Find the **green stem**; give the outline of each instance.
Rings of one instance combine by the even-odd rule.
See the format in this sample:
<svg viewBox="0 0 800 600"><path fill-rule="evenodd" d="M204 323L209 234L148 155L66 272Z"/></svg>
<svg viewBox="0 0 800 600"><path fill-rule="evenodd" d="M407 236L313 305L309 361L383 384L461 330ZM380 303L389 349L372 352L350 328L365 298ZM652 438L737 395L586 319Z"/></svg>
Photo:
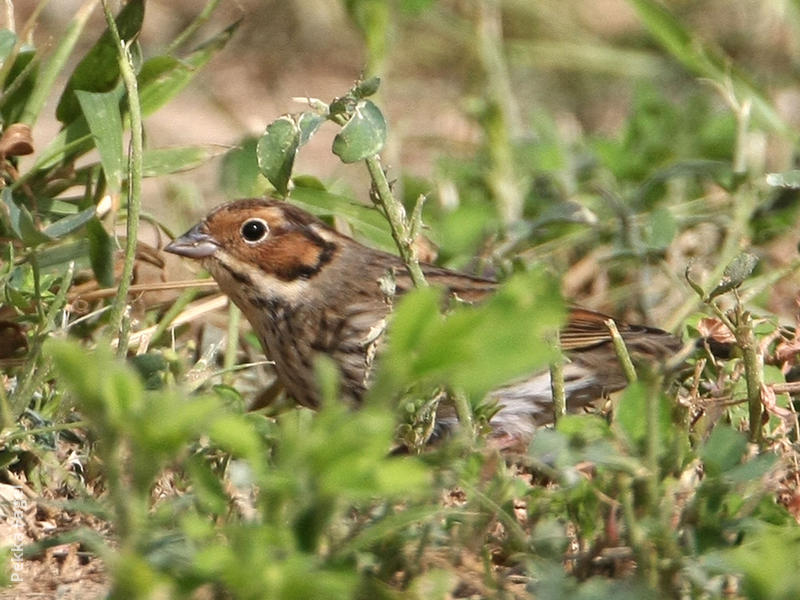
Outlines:
<svg viewBox="0 0 800 600"><path fill-rule="evenodd" d="M151 338L151 343L156 343L169 327L172 322L183 310L186 306L194 300L198 293L197 289L190 289L184 291L170 306L170 307L160 320Z"/></svg>
<svg viewBox="0 0 800 600"><path fill-rule="evenodd" d="M405 211L401 203L395 199L391 191L388 181L381 165L379 156L376 155L365 159L375 190L374 198L388 219L392 233L394 239L401 257L407 268L415 286L422 287L427 285L413 247L413 240L410 235L410 227L405 216Z"/></svg>
<svg viewBox="0 0 800 600"><path fill-rule="evenodd" d="M564 377L563 358L560 352L560 348L557 334L553 344L558 354L557 358L550 364L551 389L553 398L553 418L554 424L557 424L560 418L566 414L566 397Z"/></svg>
<svg viewBox="0 0 800 600"><path fill-rule="evenodd" d="M221 0L209 0L204 8L195 18L167 47L165 54L171 54L198 30L201 26L207 22L213 12L219 4Z"/></svg>
<svg viewBox="0 0 800 600"><path fill-rule="evenodd" d="M659 500L659 455L661 451L660 424L659 412L661 401L662 377L651 374L647 381L646 429L647 433L646 459L648 470L648 503L651 508L651 514L657 515L656 507Z"/></svg>
<svg viewBox="0 0 800 600"><path fill-rule="evenodd" d="M657 589L658 575L651 545L641 524L637 518L633 503L633 479L627 475L619 474L617 478L619 489L619 499L622 517L627 529L629 541L638 562L638 567L641 571L641 576L651 589Z"/></svg>
<svg viewBox="0 0 800 600"><path fill-rule="evenodd" d="M753 332L752 321L749 314L745 312L741 304L737 302L736 313L736 327L734 331L738 344L742 351L747 387L749 415L749 440L753 443L760 444L763 438L762 429L762 411L763 361L758 351L758 346Z"/></svg>
<svg viewBox="0 0 800 600"><path fill-rule="evenodd" d="M461 426L461 430L465 432L470 440L474 440L475 434L472 410L470 403L466 395L463 391L457 391L453 393L453 398L456 411Z"/></svg>
<svg viewBox="0 0 800 600"><path fill-rule="evenodd" d="M18 385L8 401L8 414L4 417L15 422L29 404L34 389L48 376L49 367L42 363L42 349L44 341L52 332L55 327L55 321L57 316L66 304L68 292L71 286L75 268L74 262L70 262L59 284L59 289L49 308L45 314L43 305L39 307L40 315L39 321L40 325L34 337L28 360L24 372L19 379ZM36 297L41 299L41 295L37 290Z"/></svg>
<svg viewBox="0 0 800 600"><path fill-rule="evenodd" d="M609 330L614 348L628 382L631 383L637 381L637 374L624 341L618 330L615 322L611 319L607 319L604 323Z"/></svg>
<svg viewBox="0 0 800 600"><path fill-rule="evenodd" d="M498 211L506 228L521 219L523 204L523 196L520 190L519 179L514 163L514 152L510 132L520 128L513 92L503 49L502 13L500 0L479 0L476 25L479 57L486 82L485 93L488 105L484 115L484 130L487 140L487 148L489 156L487 182L498 205Z"/></svg>
<svg viewBox="0 0 800 600"><path fill-rule="evenodd" d="M226 347L223 364L223 368L225 371L223 378L224 383L229 385L233 382L234 367L236 363L237 353L239 345L239 326L241 315L241 311L231 302L229 306L228 325Z"/></svg>
<svg viewBox="0 0 800 600"><path fill-rule="evenodd" d="M118 48L120 72L127 92L130 124L130 138L128 172L128 194L125 256L117 294L112 304L110 319L111 332L119 331L118 354L124 356L127 351L128 334L127 327L123 328L122 324L129 289L133 275L137 242L141 196L143 143L142 118L136 77L127 44L121 40L113 15L108 7L107 0L103 0L103 7L109 30Z"/></svg>

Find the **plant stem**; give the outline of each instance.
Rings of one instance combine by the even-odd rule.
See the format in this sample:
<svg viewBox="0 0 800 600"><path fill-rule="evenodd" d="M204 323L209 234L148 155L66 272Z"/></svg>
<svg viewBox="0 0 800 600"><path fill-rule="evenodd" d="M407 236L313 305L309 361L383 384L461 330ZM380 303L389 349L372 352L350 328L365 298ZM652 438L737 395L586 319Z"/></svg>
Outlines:
<svg viewBox="0 0 800 600"><path fill-rule="evenodd" d="M33 342L23 374L19 378L18 385L9 399L7 407L9 413L5 415L6 419L10 418L14 423L30 403L33 390L49 375L49 366L42 361L42 349L45 339L53 332L56 317L66 304L68 292L71 286L75 268L74 262L70 262L59 284L59 290L45 314L43 306L38 307L40 313L39 320L40 325L33 338ZM41 292L37 290L36 297L41 298Z"/></svg>
<svg viewBox="0 0 800 600"><path fill-rule="evenodd" d="M103 7L109 29L118 49L120 72L127 92L130 124L130 136L128 174L128 191L126 241L124 261L117 294L112 304L110 319L111 332L119 331L118 355L124 356L127 351L128 330L121 326L133 273L137 243L141 195L143 140L141 109L139 101L137 81L127 43L121 40L114 18L107 4L107 0L103 0Z"/></svg>
<svg viewBox="0 0 800 600"><path fill-rule="evenodd" d="M607 319L604 323L609 330L614 348L628 382L631 383L637 381L637 375L633 364L624 341L616 326L616 324L613 319Z"/></svg>
<svg viewBox="0 0 800 600"><path fill-rule="evenodd" d="M555 360L550 365L551 388L553 399L553 414L554 424L557 424L560 418L566 414L566 399L563 364L563 357L560 352L558 335L557 333L553 345L559 354Z"/></svg>
<svg viewBox="0 0 800 600"><path fill-rule="evenodd" d="M476 27L479 57L483 70L487 106L485 110L483 126L489 155L487 183L498 205L498 212L506 228L518 221L522 216L523 199L514 163L514 154L510 132L520 128L512 87L503 51L502 16L500 0L479 0Z"/></svg>
<svg viewBox="0 0 800 600"><path fill-rule="evenodd" d="M737 302L736 311L736 326L734 333L738 344L742 351L747 387L749 415L749 441L758 444L762 443L762 412L763 360L759 353L752 326L752 319L739 302Z"/></svg>
<svg viewBox="0 0 800 600"><path fill-rule="evenodd" d="M648 503L651 508L651 513L655 515L659 512L655 508L660 497L658 492L660 479L659 456L661 449L661 440L659 422L663 378L651 372L650 376L646 381L646 390L642 390L647 394L646 419L647 443L646 450L646 459L648 471L647 481L648 485Z"/></svg>
<svg viewBox="0 0 800 600"><path fill-rule="evenodd" d="M405 210L401 203L394 198L384 172L378 155L364 159L373 182L374 193L373 198L388 219L394 239L401 257L407 268L415 287L423 287L427 285L417 259L410 233L410 227L406 219Z"/></svg>
<svg viewBox="0 0 800 600"><path fill-rule="evenodd" d="M223 383L230 385L233 381L234 367L236 363L237 354L239 343L239 327L241 312L231 301L228 308L228 323L226 347L224 356L223 367L225 373L223 376Z"/></svg>
<svg viewBox="0 0 800 600"><path fill-rule="evenodd" d="M188 289L183 292L171 305L170 307L160 320L151 338L151 344L159 340L159 339L169 327L172 322L188 304L192 302L198 294L198 290L194 289Z"/></svg>
<svg viewBox="0 0 800 600"><path fill-rule="evenodd" d="M464 431L471 442L475 439L475 434L472 411L472 408L466 394L462 391L455 391L453 394L453 399L456 411L461 427L461 431Z"/></svg>
<svg viewBox="0 0 800 600"><path fill-rule="evenodd" d="M170 43L165 51L165 54L172 54L178 48L202 26L210 17L219 4L221 0L209 0L204 8L182 32Z"/></svg>

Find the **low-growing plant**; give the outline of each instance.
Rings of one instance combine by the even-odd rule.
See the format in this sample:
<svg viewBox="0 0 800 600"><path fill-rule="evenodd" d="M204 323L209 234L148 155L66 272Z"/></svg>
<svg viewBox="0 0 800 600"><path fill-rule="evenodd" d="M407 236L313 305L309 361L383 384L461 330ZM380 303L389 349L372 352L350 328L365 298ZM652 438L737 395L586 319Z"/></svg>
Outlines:
<svg viewBox="0 0 800 600"><path fill-rule="evenodd" d="M624 129L617 137L587 136L566 144L548 113L530 120L537 137L515 135L509 72L492 2L473 13L476 63L483 77L481 101L467 105L481 139L469 155L441 158L431 179L413 178L384 166L380 155L392 133L381 110L380 77L392 59L393 4L358 1L344 3L368 50L368 73L337 99L308 99L302 112L281 117L222 157L222 189L233 196L272 193L333 223L343 221L360 241L399 253L418 288L393 301L395 307L372 389L359 411L341 401L336 367L319 359L316 376L324 400L318 412L292 406L246 411L258 343L239 332L238 314L231 309L225 347L189 334L217 299L201 298L202 280L168 306L144 304L131 318L131 295L159 287L130 281L138 267L162 265L160 252L137 239L138 222L155 219L139 207L139 180L192 168L220 153L216 147L148 148L141 119L172 100L237 31L234 24L189 51L181 49L219 4L213 0L163 54L151 56L138 43L145 2L129 0L115 17L103 1L107 29L76 65L62 93L55 92L55 76L68 62L96 1L86 0L51 51L32 47L13 31L0 31L0 175L0 231L7 240L0 270L3 384L0 388L0 465L4 484L24 489L59 526L25 546L26 558L43 557L55 546L71 544L105 564L108 597L337 598L568 597L707 597L795 598L799 590L794 406L797 333L767 310L763 299L776 282L798 270L797 258L780 262L757 245L786 235L796 221L797 171L766 174L746 158L747 133L755 128L797 140L759 87L696 40L686 26L655 1L629 2L669 59L714 82L680 104L652 86L640 86ZM564 316L558 278L582 260L595 272L575 288L586 298L601 279L613 306L648 317L660 308L655 296L671 296L666 326L684 332L688 347L664 369L637 368L635 383L594 414L554 415L557 425L541 429L521 455L502 455L487 440L485 426L496 407L485 401L486 391L536 369L557 368L560 358L552 339ZM321 127L337 128L330 152L345 164L363 164L370 178L369 204L333 191L315 177L293 173L296 155ZM440 261L504 280L498 294L479 306L447 305L417 265L423 235L437 243ZM436 402L446 394L455 399L462 432L429 447ZM53 94L61 131L44 145L34 141L31 131ZM443 2L400 3L406 21L451 8ZM691 265L681 239L706 235L702 240ZM24 170L18 157L32 152L35 158Z"/></svg>

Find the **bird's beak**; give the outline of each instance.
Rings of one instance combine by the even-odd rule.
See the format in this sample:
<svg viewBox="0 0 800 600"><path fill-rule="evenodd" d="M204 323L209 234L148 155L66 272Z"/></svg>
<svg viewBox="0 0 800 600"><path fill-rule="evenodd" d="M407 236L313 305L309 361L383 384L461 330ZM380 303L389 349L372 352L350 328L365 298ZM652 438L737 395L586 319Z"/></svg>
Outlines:
<svg viewBox="0 0 800 600"><path fill-rule="evenodd" d="M219 249L219 245L215 239L209 234L204 224L200 223L192 228L184 234L173 241L164 248L165 251L189 258L200 259L208 257L212 255Z"/></svg>

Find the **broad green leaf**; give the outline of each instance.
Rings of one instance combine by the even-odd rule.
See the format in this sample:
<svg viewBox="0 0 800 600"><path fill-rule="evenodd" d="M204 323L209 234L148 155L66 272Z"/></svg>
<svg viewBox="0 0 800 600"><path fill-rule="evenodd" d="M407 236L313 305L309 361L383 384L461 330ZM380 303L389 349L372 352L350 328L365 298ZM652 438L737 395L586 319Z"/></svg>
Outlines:
<svg viewBox="0 0 800 600"><path fill-rule="evenodd" d="M106 231L100 221L96 219L91 219L87 224L87 231L89 243L89 256L91 265L96 278L101 285L105 287L112 287L114 284L114 275L113 271L114 263L114 244L112 238Z"/></svg>
<svg viewBox="0 0 800 600"><path fill-rule="evenodd" d="M748 460L742 464L737 465L725 472L725 476L726 480L736 483L741 483L745 484L759 480L772 470L778 460L776 455L769 453L764 453Z"/></svg>
<svg viewBox="0 0 800 600"><path fill-rule="evenodd" d="M73 260L79 262L78 266L85 264L88 266L87 260L89 255L89 244L88 239L84 238L67 242L47 247L40 252L37 258L40 268L46 269L52 266L65 264Z"/></svg>
<svg viewBox="0 0 800 600"><path fill-rule="evenodd" d="M556 330L563 320L563 308L554 279L537 270L513 276L481 306L457 306L445 316L440 315L439 295L431 289L413 290L400 300L393 315L388 337L388 349L379 374L382 394L387 391L386 386L407 386L418 381L436 384L452 385L475 397L480 397L491 389L545 366L553 357L553 349L543 339Z"/></svg>
<svg viewBox="0 0 800 600"><path fill-rule="evenodd" d="M99 153L108 186L113 194L120 194L125 166L122 135L123 127L116 93L94 93L76 89L75 93L86 120Z"/></svg>
<svg viewBox="0 0 800 600"><path fill-rule="evenodd" d="M76 230L84 225L95 216L95 206L91 206L85 210L58 220L52 223L45 228L43 233L54 239L60 238Z"/></svg>
<svg viewBox="0 0 800 600"><path fill-rule="evenodd" d="M203 66L227 44L238 26L238 22L227 28L197 48L184 58L180 60L170 56L158 56L147 60L143 65L138 77L138 81L141 109L145 116L153 113L184 89L196 75Z"/></svg>
<svg viewBox="0 0 800 600"><path fill-rule="evenodd" d="M718 424L713 430L708 440L703 446L699 454L703 461L707 475L712 477L720 475L732 469L740 464L747 447L747 439L742 433L722 424Z"/></svg>
<svg viewBox="0 0 800 600"><path fill-rule="evenodd" d="M420 338L429 336L428 332L436 328L440 319L441 291L431 287L411 291L397 307L393 316L391 344L393 354L411 357L412 353L416 352Z"/></svg>
<svg viewBox="0 0 800 600"><path fill-rule="evenodd" d="M216 420L212 425L208 433L209 437L215 442L238 457L242 457L253 460L260 456L264 450L263 444L253 428L249 425L245 419L237 415L227 415Z"/></svg>
<svg viewBox="0 0 800 600"><path fill-rule="evenodd" d="M107 29L76 67L67 84L56 109L56 116L61 123L68 124L80 115L80 108L75 93L78 89L93 92L109 92L116 87L119 79L119 53L110 33ZM138 35L142 25L144 16L144 0L129 0L121 10L115 20L121 38L126 41L134 40Z"/></svg>
<svg viewBox="0 0 800 600"><path fill-rule="evenodd" d="M59 164L69 161L89 151L94 147L93 138L86 120L83 116L79 116L59 131L45 148L41 150L30 172L47 169ZM118 101L123 97L123 89L119 87L110 94L115 94Z"/></svg>
<svg viewBox="0 0 800 600"><path fill-rule="evenodd" d="M376 154L382 149L385 143L387 132L387 126L382 113L376 105L368 100L361 100L356 106L350 119L336 136L333 143L332 150L345 164L359 161Z"/></svg>
<svg viewBox="0 0 800 600"><path fill-rule="evenodd" d="M621 396L615 412L615 422L623 431L631 445L636 446L644 444L647 434L648 404L653 401L658 402L658 431L663 444L659 450L664 453L669 447L666 442L670 439L670 433L673 426L670 419L670 409L669 402L665 396L659 393L654 396L642 382L637 382L627 387Z"/></svg>
<svg viewBox="0 0 800 600"><path fill-rule="evenodd" d="M146 150L143 155L143 177L156 177L188 170L197 167L218 156L228 151L228 147L212 144L202 145L152 149Z"/></svg>
<svg viewBox="0 0 800 600"><path fill-rule="evenodd" d="M86 349L74 342L53 339L48 341L45 352L52 357L61 383L80 400L82 410L108 433L118 433L131 425L131 412L147 408L144 402L144 391L136 374L122 363L114 359L108 346L99 346L88 357Z"/></svg>
<svg viewBox="0 0 800 600"><path fill-rule="evenodd" d="M313 112L302 112L297 119L297 124L300 130L300 138L299 145L305 145L326 120L326 117Z"/></svg>
<svg viewBox="0 0 800 600"><path fill-rule="evenodd" d="M270 182L282 196L286 196L296 153L300 142L300 130L293 117L287 115L280 118L268 125L265 132L259 140L257 146L257 154L260 171Z"/></svg>
<svg viewBox="0 0 800 600"><path fill-rule="evenodd" d="M220 167L220 185L228 198L236 198L258 196L263 195L269 185L260 172L256 150L258 141L257 137L247 137L240 142L238 146L227 152L222 159Z"/></svg>

